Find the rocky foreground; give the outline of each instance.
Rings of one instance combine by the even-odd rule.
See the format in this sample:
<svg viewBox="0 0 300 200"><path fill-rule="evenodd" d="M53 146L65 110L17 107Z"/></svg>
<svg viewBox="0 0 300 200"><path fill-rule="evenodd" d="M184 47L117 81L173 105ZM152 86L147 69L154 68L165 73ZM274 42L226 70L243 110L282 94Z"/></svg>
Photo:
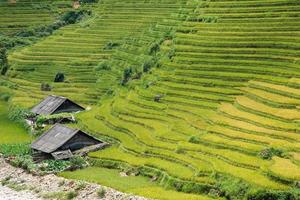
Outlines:
<svg viewBox="0 0 300 200"><path fill-rule="evenodd" d="M43 176L34 176L19 168L16 168L6 163L4 159L0 157L0 200L27 200L58 199L64 197L69 199L86 200L97 200L101 199L106 200L146 200L146 198L134 196L117 191L111 188L106 187L91 183L86 182L69 180L61 177L58 177L52 174Z"/></svg>

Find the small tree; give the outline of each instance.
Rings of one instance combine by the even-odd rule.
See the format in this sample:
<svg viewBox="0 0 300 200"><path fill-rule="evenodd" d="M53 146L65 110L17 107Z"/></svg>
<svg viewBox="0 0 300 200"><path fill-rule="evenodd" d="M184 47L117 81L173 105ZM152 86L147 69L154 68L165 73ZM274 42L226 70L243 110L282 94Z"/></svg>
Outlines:
<svg viewBox="0 0 300 200"><path fill-rule="evenodd" d="M133 72L131 68L126 68L123 73L123 76L122 85L125 85L129 80Z"/></svg>
<svg viewBox="0 0 300 200"><path fill-rule="evenodd" d="M8 69L8 66L7 53L5 48L0 48L0 65L1 75L5 75Z"/></svg>
<svg viewBox="0 0 300 200"><path fill-rule="evenodd" d="M51 91L52 88L51 87L48 83L42 83L41 86L41 91Z"/></svg>
<svg viewBox="0 0 300 200"><path fill-rule="evenodd" d="M62 73L58 72L55 77L54 82L64 82L65 78L65 75Z"/></svg>

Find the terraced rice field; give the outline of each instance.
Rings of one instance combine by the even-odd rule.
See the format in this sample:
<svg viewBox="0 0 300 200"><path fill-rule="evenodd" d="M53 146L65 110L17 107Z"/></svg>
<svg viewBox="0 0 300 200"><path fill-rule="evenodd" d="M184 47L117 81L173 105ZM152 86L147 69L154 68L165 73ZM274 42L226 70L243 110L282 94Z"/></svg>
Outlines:
<svg viewBox="0 0 300 200"><path fill-rule="evenodd" d="M135 0L104 0L99 3L81 6L94 12L92 17L77 24L67 26L57 31L52 35L31 46L16 50L9 55L10 69L8 76L10 82L18 84L12 103L31 106L49 93L67 96L93 108L89 111L79 114L79 126L113 143L112 147L88 155L97 163L95 167L118 165L130 165L140 169L142 174L150 175L154 171L163 174L160 184L177 190L215 196L214 191L229 192L230 189L222 187L225 178L239 180L253 188L279 191L295 189L300 180L300 76L300 2L295 0L226 0L220 1L162 0L139 1ZM130 67L137 71L142 71L143 64L150 59L158 60L158 67L154 67L140 79L130 80L126 86L120 85L124 69ZM262 159L261 153L271 149L277 149L284 153L268 159ZM52 83L56 72L65 72L67 79L66 83ZM40 82L51 82L53 91L49 92L40 92ZM99 63L108 62L109 69L99 69ZM159 50L151 51L153 44L159 44ZM106 49L109 43L117 44L115 48ZM242 192L235 199L245 198ZM156 96L160 96L159 101L154 101Z"/></svg>
<svg viewBox="0 0 300 200"><path fill-rule="evenodd" d="M72 8L72 3L68 0L53 1L53 2L46 0L1 0L0 3L1 16L0 21L0 33L10 35L18 32L25 29L43 25L47 25L54 22L58 14L63 10L67 8ZM59 9L52 9L57 8Z"/></svg>

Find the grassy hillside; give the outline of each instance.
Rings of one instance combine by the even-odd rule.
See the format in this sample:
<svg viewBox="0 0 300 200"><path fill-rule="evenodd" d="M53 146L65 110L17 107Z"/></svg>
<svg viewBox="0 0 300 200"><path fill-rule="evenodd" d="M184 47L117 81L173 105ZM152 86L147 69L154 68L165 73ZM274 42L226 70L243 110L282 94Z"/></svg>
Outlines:
<svg viewBox="0 0 300 200"><path fill-rule="evenodd" d="M112 143L112 147L89 155L97 167L109 167L126 169L134 167L140 174L154 178L160 185L185 192L199 193L213 197L226 197L230 199L277 199L281 197L287 200L289 194L299 193L300 169L300 140L299 136L300 102L300 66L299 62L300 50L300 2L295 0L244 0L240 1L230 0L223 1L163 0L140 1L134 0L104 0L94 4L83 5L79 8L92 11L92 15L75 24L66 26L32 45L12 51L8 57L10 69L5 78L16 87L11 103L29 107L48 94L52 93L69 97L85 105L90 105L92 109L79 115L79 126ZM67 79L64 83L53 83L56 72L63 72ZM42 82L50 84L53 88L51 92L41 92L40 87Z"/></svg>

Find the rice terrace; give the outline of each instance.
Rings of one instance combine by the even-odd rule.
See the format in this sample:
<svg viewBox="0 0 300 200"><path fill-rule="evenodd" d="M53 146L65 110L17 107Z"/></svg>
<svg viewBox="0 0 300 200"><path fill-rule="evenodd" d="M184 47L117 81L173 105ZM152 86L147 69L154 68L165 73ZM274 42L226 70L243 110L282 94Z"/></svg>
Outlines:
<svg viewBox="0 0 300 200"><path fill-rule="evenodd" d="M300 0L53 0L0 0L0 200L44 199L121 199L142 200L146 199L185 200L300 200ZM51 177L48 187L43 187L46 177ZM9 198L9 191L13 192L19 197ZM14 176L18 172L20 177Z"/></svg>

